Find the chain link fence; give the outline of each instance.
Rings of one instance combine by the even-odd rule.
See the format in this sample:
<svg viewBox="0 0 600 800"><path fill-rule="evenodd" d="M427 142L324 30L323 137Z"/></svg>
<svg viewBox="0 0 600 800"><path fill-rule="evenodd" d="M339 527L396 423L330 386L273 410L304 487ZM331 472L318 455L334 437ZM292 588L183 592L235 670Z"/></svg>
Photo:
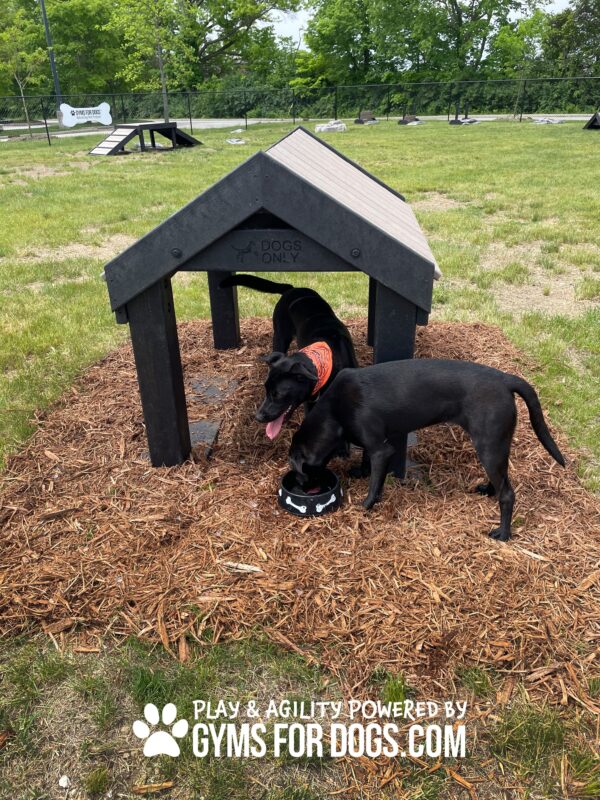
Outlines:
<svg viewBox="0 0 600 800"><path fill-rule="evenodd" d="M253 88L224 91L168 92L170 118L189 121L190 127L197 119L287 119L291 120L353 118L362 111L369 110L379 117L400 117L408 114L445 116L464 115L508 115L520 118L533 114L591 114L600 107L600 77L579 77L506 80L435 82L417 82L294 89ZM52 96L0 97L0 137L23 136L48 136L58 130L56 98ZM90 107L108 101L114 124L123 124L161 119L163 115L163 99L160 91L120 94L116 93L64 95L60 100L74 107Z"/></svg>

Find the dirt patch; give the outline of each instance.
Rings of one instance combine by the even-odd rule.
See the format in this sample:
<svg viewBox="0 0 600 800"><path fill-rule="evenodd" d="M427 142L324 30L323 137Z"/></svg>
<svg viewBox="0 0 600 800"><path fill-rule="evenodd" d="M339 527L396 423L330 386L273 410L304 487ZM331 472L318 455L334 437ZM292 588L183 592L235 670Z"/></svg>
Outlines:
<svg viewBox="0 0 600 800"><path fill-rule="evenodd" d="M576 287L584 274L581 269L568 262L560 253L550 255L556 260L559 270L545 269L540 263L543 258L542 241L534 241L524 244L518 244L511 247L499 242L488 245L480 261L480 268L489 271L499 271L511 264L521 264L529 269L525 285L516 285L499 280L492 284L490 290L500 308L518 316L533 311L541 311L548 314L575 316L590 308L598 306L598 300L584 300L576 298Z"/></svg>
<svg viewBox="0 0 600 800"><path fill-rule="evenodd" d="M437 192L429 192L417 200L410 203L413 209L424 211L443 211L467 207L468 203L461 202L453 199L444 194Z"/></svg>
<svg viewBox="0 0 600 800"><path fill-rule="evenodd" d="M143 456L146 444L130 347L121 348L89 370L84 380L50 413L24 450L10 460L0 493L2 562L0 605L0 633L41 628L56 635L67 630L85 640L106 634L148 636L176 652L180 637L243 638L259 628L275 641L318 660L339 677L347 692L360 694L376 666L405 673L411 684L436 695L450 690L454 663L471 663L528 678L528 689L559 702L565 690L590 707L583 677L599 632L600 501L581 488L572 458L563 472L544 451L531 430L526 413L521 413L513 447L512 478L517 494L514 540L497 544L485 535L499 520L496 502L471 493L483 474L467 436L461 430L442 425L421 432L413 457L422 467L422 478L386 485L383 501L368 515L359 504L366 493L366 481L348 479L345 462L332 465L345 476L346 500L339 512L309 522L291 517L277 507L275 496L295 422L272 444L252 417L261 397L264 368L257 356L269 350L270 326L267 320L244 320L245 351L214 351L209 323L199 322L179 326L191 421L212 417L215 409L192 399L191 382L197 377L224 376L239 381L238 389L217 409L223 424L212 461L153 470ZM420 331L417 350L422 357L469 358L516 372L523 359L496 327L435 323ZM364 320L350 324L362 363L370 359Z"/></svg>
<svg viewBox="0 0 600 800"><path fill-rule="evenodd" d="M54 277L50 280L46 281L38 281L22 285L16 289L12 290L10 289L1 291L0 294L5 297L19 295L25 290L38 294L49 288L71 284L79 284L88 283L94 279L90 276L83 275L70 278L64 277Z"/></svg>
<svg viewBox="0 0 600 800"><path fill-rule="evenodd" d="M32 165L16 168L15 172L29 178L37 179L55 176L65 176L69 174L68 172L61 169L42 164L32 164Z"/></svg>
<svg viewBox="0 0 600 800"><path fill-rule="evenodd" d="M574 281L570 276L549 274L541 270L537 270L531 273L529 285L515 286L503 283L494 285L491 290L500 308L509 311L518 316L535 311L540 311L550 315L577 316L588 309L600 306L600 301L576 299Z"/></svg>
<svg viewBox="0 0 600 800"><path fill-rule="evenodd" d="M70 243L57 248L38 247L34 250L28 250L24 253L19 254L18 258L24 261L36 263L46 261L63 261L81 258L90 258L107 261L114 257L134 243L137 238L123 234L115 234L106 238L99 244L88 244L76 242Z"/></svg>
<svg viewBox="0 0 600 800"><path fill-rule="evenodd" d="M91 158L90 160L84 161L76 160L78 161L69 161L67 165L75 169L83 170L87 170L91 168L94 163ZM97 160L95 163L98 163Z"/></svg>
<svg viewBox="0 0 600 800"><path fill-rule="evenodd" d="M508 246L502 242L495 242L487 246L480 259L480 268L486 270L497 270L507 266L512 263L519 263L531 268L538 262L542 252L541 247L544 242L538 241L532 241L526 243Z"/></svg>

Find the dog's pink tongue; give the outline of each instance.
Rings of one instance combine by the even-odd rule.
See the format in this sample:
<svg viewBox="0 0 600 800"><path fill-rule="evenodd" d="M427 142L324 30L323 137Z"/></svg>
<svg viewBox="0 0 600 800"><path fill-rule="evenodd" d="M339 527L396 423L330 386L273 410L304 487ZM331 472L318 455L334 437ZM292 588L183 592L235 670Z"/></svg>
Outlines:
<svg viewBox="0 0 600 800"><path fill-rule="evenodd" d="M267 424L266 429L266 435L272 440L278 436L282 427L285 417L285 411L279 417L272 421Z"/></svg>

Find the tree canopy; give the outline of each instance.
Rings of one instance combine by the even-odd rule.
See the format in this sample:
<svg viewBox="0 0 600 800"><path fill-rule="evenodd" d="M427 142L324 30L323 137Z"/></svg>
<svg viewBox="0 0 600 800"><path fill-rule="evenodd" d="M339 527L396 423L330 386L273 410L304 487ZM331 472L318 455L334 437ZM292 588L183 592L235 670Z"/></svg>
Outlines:
<svg viewBox="0 0 600 800"><path fill-rule="evenodd" d="M347 84L457 80L478 78L600 75L600 0L574 0L566 9L554 13L546 10L545 0L45 0L64 95L167 89L171 91L241 87L306 88ZM52 93L52 85L38 0L4 0L0 5L0 94ZM311 13L302 45L277 34L273 14L299 9L301 5Z"/></svg>

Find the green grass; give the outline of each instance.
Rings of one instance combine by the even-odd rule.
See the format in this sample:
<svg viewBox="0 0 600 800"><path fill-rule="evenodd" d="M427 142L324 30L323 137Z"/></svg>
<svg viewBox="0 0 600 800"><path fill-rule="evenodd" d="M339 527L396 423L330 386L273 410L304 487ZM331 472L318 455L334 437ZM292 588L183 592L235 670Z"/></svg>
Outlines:
<svg viewBox="0 0 600 800"><path fill-rule="evenodd" d="M105 794L109 787L110 783L110 778L108 770L106 767L97 767L90 772L84 779L84 786L87 793L91 798L96 798Z"/></svg>
<svg viewBox="0 0 600 800"><path fill-rule="evenodd" d="M31 640L22 639L4 640L0 652L0 731L10 733L6 745L0 749L0 800L13 800L26 790L33 792L31 798L46 796L56 785L54 762L56 751L61 753L61 762L74 787L90 798L105 796L108 789L173 780L191 797L204 796L214 799L264 797L260 776L276 770L277 780L270 780L271 797L319 800L327 794L322 787L336 785L330 760L279 758L269 755L261 761L230 758L194 758L190 735L181 741L180 758L144 759L141 744L131 733L132 721L143 717L144 706L151 701L160 708L168 702L175 703L179 717L194 725L193 699L256 700L266 703L273 697L339 698L335 683L329 683L326 696L323 674L318 668L262 639L201 647L190 642L190 662L182 665L159 647L151 647L131 638L115 649L92 655L58 653L41 637ZM255 792L248 791L254 777L259 777Z"/></svg>
<svg viewBox="0 0 600 800"><path fill-rule="evenodd" d="M600 311L588 308L599 296L597 272L600 267L600 198L587 190L590 164L595 155L595 141L576 123L542 129L528 124L488 123L463 129L435 121L416 129L403 129L390 122L326 137L331 143L409 197L446 277L435 287L433 319L478 320L496 323L540 365L534 379L551 418L567 431L584 456L581 474L591 488L600 488L599 376L598 369ZM268 146L290 128L282 125L262 125L249 127L244 147L226 145L226 131L202 131L203 146L180 152L91 159L87 155L94 137L56 139L50 149L43 141L2 143L0 182L3 223L0 238L0 462L34 430L34 413L48 407L70 386L83 368L127 337L126 328L115 325L100 276L105 261L122 250L127 237L138 238L258 149ZM307 275L302 282L319 289L344 317L365 313L366 281L362 275ZM209 312L204 275L190 275L173 280L179 320L207 316ZM520 289L534 281L533 266L548 275L539 289L540 308L528 306L523 317L497 299L500 286L518 298ZM565 295L551 280L575 270L575 298L568 316L551 304ZM241 290L241 314L270 315L273 297ZM567 152L570 169L556 169ZM460 151L460 161L447 155ZM499 261L497 247L506 248Z"/></svg>
<svg viewBox="0 0 600 800"><path fill-rule="evenodd" d="M600 299L600 278L586 276L578 283L577 290L577 295L579 299L595 300Z"/></svg>
<svg viewBox="0 0 600 800"><path fill-rule="evenodd" d="M404 676L400 673L396 675L388 675L383 685L381 694L383 702L390 703L396 702L403 703L408 699L413 697L414 691L408 684Z"/></svg>
<svg viewBox="0 0 600 800"><path fill-rule="evenodd" d="M494 684L493 677L488 669L473 666L469 667L463 666L459 666L456 670L456 676L462 687L478 698L483 699L487 699L492 697L494 693Z"/></svg>
<svg viewBox="0 0 600 800"><path fill-rule="evenodd" d="M493 733L493 749L496 755L508 763L520 774L527 775L543 773L552 757L561 752L565 741L565 732L563 723L559 715L554 709L547 707L538 709L534 706L520 702L506 712Z"/></svg>
<svg viewBox="0 0 600 800"><path fill-rule="evenodd" d="M56 753L77 797L93 798L130 791L135 784L173 782L185 798L209 797L213 800L322 800L348 785L336 759L273 757L271 748L265 759L194 758L190 735L181 740L181 757L145 759L131 729L132 721L142 717L145 703L176 702L179 717L193 724L192 699L269 700L273 698L304 699L340 699L340 689L325 673L302 659L260 639L206 646L190 643L190 661L182 665L157 646L150 646L133 639L96 654L58 653L44 638L4 640L0 649L0 730L10 734L0 753L0 800L46 797L56 788ZM594 719L578 710L535 706L519 688L511 705L496 713L475 737L475 720L467 721L469 752L465 764L446 764L488 782L495 762L501 765L497 781L506 783L508 774L532 793L524 796L553 797L562 773L571 797L597 798L600 785L600 763L590 744L594 738ZM401 784L391 784L381 800L399 796L432 800L452 797L453 782L446 773L404 759L397 762ZM495 676L477 667L458 666L455 673L458 687L456 698L468 699L470 711L493 697ZM382 669L371 675L370 697L396 702L416 697L403 676ZM596 692L596 677L589 681L590 694Z"/></svg>

